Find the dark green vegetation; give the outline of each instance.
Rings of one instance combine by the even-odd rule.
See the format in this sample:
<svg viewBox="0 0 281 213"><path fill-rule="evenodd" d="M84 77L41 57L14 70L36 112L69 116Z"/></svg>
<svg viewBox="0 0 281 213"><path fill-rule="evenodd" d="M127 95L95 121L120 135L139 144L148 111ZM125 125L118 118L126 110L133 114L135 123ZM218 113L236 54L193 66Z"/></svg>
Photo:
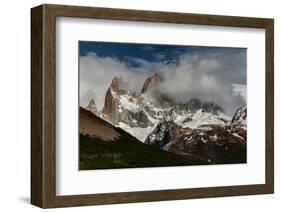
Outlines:
<svg viewBox="0 0 281 213"><path fill-rule="evenodd" d="M231 164L246 163L247 161L247 155L246 148L246 144L243 145L239 144L229 144L227 145L223 145L220 147L215 147L213 153L214 153L214 157L212 159L215 164Z"/></svg>
<svg viewBox="0 0 281 213"><path fill-rule="evenodd" d="M114 141L103 141L102 139L85 136L80 134L80 164L79 166L80 170L104 169L125 168L156 167L171 166L198 165L207 164L209 163L198 158L193 156L189 156L183 157L167 151L155 148L151 146L145 144L139 141L135 138L120 129L122 132L121 137Z"/></svg>

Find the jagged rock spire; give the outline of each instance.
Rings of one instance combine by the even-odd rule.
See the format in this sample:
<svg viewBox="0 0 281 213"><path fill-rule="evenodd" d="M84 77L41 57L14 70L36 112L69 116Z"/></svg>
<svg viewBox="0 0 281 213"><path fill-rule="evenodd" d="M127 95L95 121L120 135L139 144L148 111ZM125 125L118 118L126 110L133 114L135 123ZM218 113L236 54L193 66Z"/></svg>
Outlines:
<svg viewBox="0 0 281 213"><path fill-rule="evenodd" d="M114 77L113 80L112 80L109 88L113 89L112 90L121 94L123 94L127 92L127 83L123 81L124 80L120 77Z"/></svg>
<svg viewBox="0 0 281 213"><path fill-rule="evenodd" d="M112 89L117 91L118 89L119 91L120 85L121 78L115 77L114 77L112 81L110 86L111 88Z"/></svg>
<svg viewBox="0 0 281 213"><path fill-rule="evenodd" d="M146 93L149 89L157 87L160 83L164 82L166 79L164 74L160 72L155 72L154 75L146 79L146 81L144 83L141 93Z"/></svg>
<svg viewBox="0 0 281 213"><path fill-rule="evenodd" d="M117 96L121 94L125 94L127 93L126 84L122 79L121 77L114 77L106 93L104 105L102 112L107 115L108 115L110 120L115 124L118 120L118 105L119 101Z"/></svg>
<svg viewBox="0 0 281 213"><path fill-rule="evenodd" d="M87 110L93 112L91 113L96 113L97 112L97 108L95 102L95 100L93 99L91 99L87 107L84 108L87 109Z"/></svg>

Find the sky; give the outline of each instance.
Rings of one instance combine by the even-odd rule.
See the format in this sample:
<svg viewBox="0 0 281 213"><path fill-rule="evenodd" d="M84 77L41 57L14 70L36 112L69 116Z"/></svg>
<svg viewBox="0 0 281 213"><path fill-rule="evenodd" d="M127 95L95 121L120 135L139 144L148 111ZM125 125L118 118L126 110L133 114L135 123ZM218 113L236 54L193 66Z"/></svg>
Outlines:
<svg viewBox="0 0 281 213"><path fill-rule="evenodd" d="M145 80L156 72L160 72L164 73L167 79L162 86L162 91L174 98L176 102L185 102L192 98L198 98L204 101L211 101L216 103L223 107L228 114L233 114L236 109L246 103L246 98L237 97L233 95L232 83L246 85L246 61L247 49L243 48L217 47L187 46L148 44L114 43L108 42L79 41L79 69L80 91L80 105L85 106L89 103L90 99L94 99L99 110L103 107L106 90L109 86L111 81L115 76L120 77L125 81L129 82L128 86L131 91L140 92Z"/></svg>

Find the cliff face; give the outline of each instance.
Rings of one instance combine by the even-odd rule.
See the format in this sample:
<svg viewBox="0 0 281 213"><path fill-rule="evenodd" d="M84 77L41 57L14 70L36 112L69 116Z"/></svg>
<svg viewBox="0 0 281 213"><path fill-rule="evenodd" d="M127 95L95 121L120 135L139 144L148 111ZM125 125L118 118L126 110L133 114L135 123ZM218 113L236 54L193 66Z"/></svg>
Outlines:
<svg viewBox="0 0 281 213"><path fill-rule="evenodd" d="M110 87L112 90L116 92L121 94L125 94L127 91L127 86L126 81L125 83L121 77L117 78L119 77L115 77L112 81Z"/></svg>
<svg viewBox="0 0 281 213"><path fill-rule="evenodd" d="M119 120L118 107L119 109L119 96L122 94L126 94L127 92L126 88L125 87L125 83L121 80L123 79L115 77L112 81L106 93L104 106L102 112L103 113L104 113L113 124L117 124Z"/></svg>
<svg viewBox="0 0 281 213"><path fill-rule="evenodd" d="M116 124L118 120L118 116L117 112L118 108L118 101L115 96L114 93L115 93L110 87L107 91L105 99L104 109L103 107L102 113L108 116L108 120L109 118L111 122L112 121L113 124Z"/></svg>
<svg viewBox="0 0 281 213"><path fill-rule="evenodd" d="M161 72L156 72L154 75L146 79L146 81L144 83L143 87L141 91L141 93L145 93L149 90L154 88L161 84L161 83L165 81L166 78L165 78L164 74L160 73Z"/></svg>

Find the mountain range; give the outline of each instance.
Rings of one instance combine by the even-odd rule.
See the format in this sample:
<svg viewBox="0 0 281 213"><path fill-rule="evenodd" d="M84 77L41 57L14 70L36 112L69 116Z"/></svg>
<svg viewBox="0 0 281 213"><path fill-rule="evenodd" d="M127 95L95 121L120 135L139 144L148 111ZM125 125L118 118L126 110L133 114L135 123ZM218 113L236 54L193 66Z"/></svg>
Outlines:
<svg viewBox="0 0 281 213"><path fill-rule="evenodd" d="M139 93L129 91L127 84L121 77L115 77L112 81L106 93L104 106L102 110L98 110L93 99L90 101L89 105L84 108L80 108L80 125L80 134L88 137L92 137L93 129L99 131L94 134L104 141L115 141L120 135L120 131L127 133L144 145L163 151L175 154L178 156L186 158L194 157L202 162L215 164L224 163L242 163L246 162L247 119L247 107L243 106L239 107L233 117L227 115L222 107L212 102L191 98L185 103L175 103L172 98L161 92L161 84L167 80L164 74L160 72L155 72L155 74L145 80L142 88ZM233 84L234 95L244 95L243 86ZM84 117L87 112L91 114L91 119ZM107 122L102 125L101 121ZM110 130L106 128L111 125Z"/></svg>

